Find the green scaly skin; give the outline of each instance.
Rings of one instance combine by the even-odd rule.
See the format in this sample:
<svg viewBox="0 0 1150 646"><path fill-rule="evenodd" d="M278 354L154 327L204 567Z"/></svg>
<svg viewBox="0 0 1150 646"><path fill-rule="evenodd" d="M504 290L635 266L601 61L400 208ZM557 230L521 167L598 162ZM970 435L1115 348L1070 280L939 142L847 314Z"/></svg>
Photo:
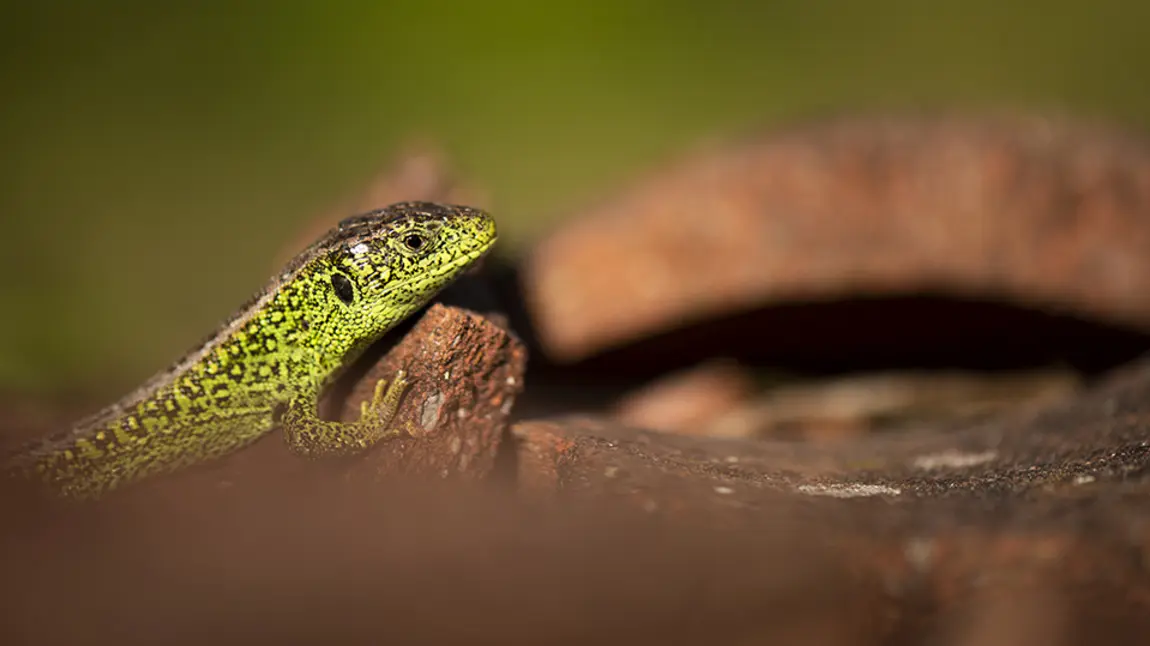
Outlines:
<svg viewBox="0 0 1150 646"><path fill-rule="evenodd" d="M8 465L13 472L38 478L59 493L72 498L95 498L128 483L221 456L241 448L280 425L290 450L300 455L314 457L350 454L401 433L387 428L407 384L400 373L387 385L377 384L376 395L357 423L343 423L319 419L316 406L323 390L372 343L427 302L489 249L496 239L495 223L487 213L469 207L422 203L402 203L345 220L297 257L202 345L126 397L67 431L26 446Z"/></svg>

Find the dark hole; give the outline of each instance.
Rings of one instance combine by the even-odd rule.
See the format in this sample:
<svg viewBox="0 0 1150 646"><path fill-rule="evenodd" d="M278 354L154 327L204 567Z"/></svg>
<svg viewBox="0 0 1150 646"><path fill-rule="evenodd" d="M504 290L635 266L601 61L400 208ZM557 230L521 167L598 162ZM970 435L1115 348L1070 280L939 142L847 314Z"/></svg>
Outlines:
<svg viewBox="0 0 1150 646"><path fill-rule="evenodd" d="M354 297L354 291L352 283L346 276L337 273L332 276L331 281L334 291L338 298L346 304L350 304Z"/></svg>
<svg viewBox="0 0 1150 646"><path fill-rule="evenodd" d="M575 405L594 408L612 400L620 391L637 386L667 373L718 357L734 359L744 366L766 368L791 375L813 377L896 370L962 370L982 372L1005 372L1055 366L1069 367L1088 379L1095 378L1150 351L1150 336L1140 331L1064 314L1035 310L1008 303L926 296L860 299L818 303L786 303L691 323L608 349L575 364L552 365L539 347L533 351L529 371L533 386L517 407L530 408L534 396L545 400L548 415ZM563 394L558 403L545 395L551 391ZM525 324L527 339L532 338L530 326ZM573 403L571 393L578 393L581 399Z"/></svg>
<svg viewBox="0 0 1150 646"><path fill-rule="evenodd" d="M960 369L1000 372L1062 363L1088 375L1099 375L1150 350L1150 336L1138 331L1067 314L1020 307L1012 303L922 295L901 297L858 298L816 303L786 303L686 324L606 351L584 362L583 367L629 372L649 377L715 357L734 357L749 365L769 366L811 376L894 369Z"/></svg>

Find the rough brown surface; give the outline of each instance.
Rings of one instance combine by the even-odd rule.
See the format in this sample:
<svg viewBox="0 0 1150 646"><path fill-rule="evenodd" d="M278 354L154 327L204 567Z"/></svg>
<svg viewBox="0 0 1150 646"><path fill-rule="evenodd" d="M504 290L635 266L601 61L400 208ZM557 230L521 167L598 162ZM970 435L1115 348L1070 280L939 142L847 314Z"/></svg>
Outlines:
<svg viewBox="0 0 1150 646"><path fill-rule="evenodd" d="M1150 147L1129 134L1043 118L900 118L855 118L818 123L707 151L661 170L571 220L535 248L525 263L522 282L543 348L556 360L570 361L689 322L787 301L820 301L856 296L930 293L1000 300L1150 329L1150 199Z"/></svg>
<svg viewBox="0 0 1150 646"><path fill-rule="evenodd" d="M1001 375L971 372L917 371L854 374L837 378L775 379L773 384L762 386L751 369L728 362L711 362L668 374L620 396L610 417L626 426L709 437L796 439L808 441L836 441L874 432L897 432L931 423L978 419L1014 409L1032 408L1072 397L1080 388L1079 377L1073 371L1061 369L1014 371Z"/></svg>
<svg viewBox="0 0 1150 646"><path fill-rule="evenodd" d="M386 450L374 451L368 459L376 473L383 476L410 474L456 474L472 479L484 478L491 469L516 398L523 391L527 357L525 347L501 327L475 313L435 304L395 349L378 362L359 380L342 408L341 419L358 419L361 403L371 398L377 379L389 379L402 368L411 384L393 424L409 431L409 436L390 443ZM358 467L353 474L362 475L369 471Z"/></svg>
<svg viewBox="0 0 1150 646"><path fill-rule="evenodd" d="M1022 500L1039 494L1077 499L1081 493L1134 484L1150 459L1150 364L1147 360L1077 398L1056 405L999 416L971 427L922 428L897 434L869 436L828 446L805 443L686 437L629 428L601 418L588 417L520 422L513 430L520 443L521 482L535 491L548 491L566 498L616 496L636 499L644 509L704 509L751 508L777 500L779 495L839 498L877 498L898 505L965 496L980 500Z"/></svg>
<svg viewBox="0 0 1150 646"><path fill-rule="evenodd" d="M699 433L707 429L709 423L731 410L746 404L755 390L752 378L747 372L727 362L712 362L668 375L635 391L624 394L615 405L614 417L624 425L685 434Z"/></svg>
<svg viewBox="0 0 1150 646"><path fill-rule="evenodd" d="M867 440L840 451L814 451L799 444L708 440L614 428L593 422L527 422L517 428L523 489L445 487L394 479L389 486L346 487L333 479L278 481L274 488L243 487L209 500L186 496L170 506L135 497L100 510L5 512L12 523L0 538L0 597L6 605L0 628L5 643L277 643L354 642L555 644L601 643L776 644L1138 644L1149 629L1150 589L1145 437L1150 436L1150 361L1125 371L1072 404L979 428L928 431L902 440Z"/></svg>

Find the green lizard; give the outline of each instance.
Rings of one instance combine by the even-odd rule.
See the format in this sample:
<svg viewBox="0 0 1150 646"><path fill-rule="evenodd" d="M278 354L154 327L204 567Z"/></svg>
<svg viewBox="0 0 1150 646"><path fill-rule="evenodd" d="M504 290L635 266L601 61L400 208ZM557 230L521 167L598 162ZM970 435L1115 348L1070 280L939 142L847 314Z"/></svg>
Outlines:
<svg viewBox="0 0 1150 646"><path fill-rule="evenodd" d="M342 370L392 327L416 311L488 250L496 239L495 223L486 212L470 208L411 201L346 219L299 255L199 347L119 401L67 431L24 446L8 464L11 472L38 479L66 497L95 498L130 482L227 454L244 446L278 426L283 428L286 443L295 454L313 457L350 454L402 433L388 428L407 384L401 371L389 383L377 382L374 396L356 423L321 420L316 409L320 395Z"/></svg>

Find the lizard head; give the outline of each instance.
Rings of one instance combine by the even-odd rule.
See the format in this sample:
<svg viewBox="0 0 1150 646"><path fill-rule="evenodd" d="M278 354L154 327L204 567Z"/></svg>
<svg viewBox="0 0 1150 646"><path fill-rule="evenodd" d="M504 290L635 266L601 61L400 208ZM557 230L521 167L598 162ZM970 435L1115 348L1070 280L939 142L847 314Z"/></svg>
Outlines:
<svg viewBox="0 0 1150 646"><path fill-rule="evenodd" d="M408 201L348 218L309 248L284 275L306 278L293 283L308 285L303 296L314 341L329 359L365 347L403 319L415 312L488 251L497 238L494 220L484 211L471 207Z"/></svg>

